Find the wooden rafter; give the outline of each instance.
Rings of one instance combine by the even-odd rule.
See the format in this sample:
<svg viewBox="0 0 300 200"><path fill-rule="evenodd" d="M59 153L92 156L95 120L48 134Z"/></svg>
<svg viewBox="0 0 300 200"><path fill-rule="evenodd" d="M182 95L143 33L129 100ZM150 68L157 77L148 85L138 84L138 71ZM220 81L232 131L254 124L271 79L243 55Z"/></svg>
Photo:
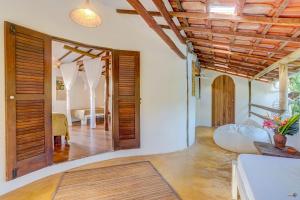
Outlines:
<svg viewBox="0 0 300 200"><path fill-rule="evenodd" d="M300 43L300 38L294 38L285 36L271 35L267 35L252 33L237 32L220 30L214 29L209 29L197 27L178 27L181 28L183 30L188 31L192 31L202 33L218 35L227 36L231 37L234 36L247 37L249 38L266 39L280 41L296 42Z"/></svg>
<svg viewBox="0 0 300 200"><path fill-rule="evenodd" d="M299 48L300 40L300 18L295 16L293 12L300 9L290 1L292 0L277 0L275 5L264 0L259 3L256 1L236 0L236 15L226 15L207 12L208 0L202 0L201 2L194 0L185 1L181 0L169 0L172 10L168 12L165 6L163 11L158 7L157 2L161 3L163 0L152 0L156 5L159 11L145 11L148 15L153 16L164 17L169 25L157 25L162 29L170 29L182 33L184 30L186 37L186 41L196 54L202 64L209 65L210 69L220 70L212 65L231 66L222 71L251 78L274 63L288 55L295 49ZM271 80L278 78L278 70L276 69L265 73L259 80ZM300 64L298 60L297 63L289 63L290 72L298 71ZM135 10L117 10L117 12L125 14L140 14ZM180 24L175 30L173 18L177 18ZM225 5L225 2L219 2L220 5ZM294 26L294 30L290 29Z"/></svg>
<svg viewBox="0 0 300 200"><path fill-rule="evenodd" d="M237 7L236 14L239 16L243 15L242 14L242 13L246 0L238 0L237 3Z"/></svg>
<svg viewBox="0 0 300 200"><path fill-rule="evenodd" d="M85 55L81 55L79 56L72 61L73 62L75 62L83 58L84 56L85 58ZM94 50L92 49L90 49L86 52L89 53ZM71 50L71 52L72 52L72 51Z"/></svg>
<svg viewBox="0 0 300 200"><path fill-rule="evenodd" d="M64 48L68 50L76 53L81 54L85 56L87 56L93 58L97 58L98 56L94 54L88 53L88 52L73 48L73 47L66 45L64 45Z"/></svg>
<svg viewBox="0 0 300 200"><path fill-rule="evenodd" d="M214 41L210 41L202 39L196 38L188 38L188 40L193 42L198 43L206 44L212 46L219 46L231 48L238 48L248 50L253 50L266 53L286 54L287 54L291 53L289 51L277 50L276 50L269 48L258 47L253 45L245 45L239 44L225 43Z"/></svg>
<svg viewBox="0 0 300 200"><path fill-rule="evenodd" d="M269 66L254 64L254 63L239 61L241 60L237 60L230 58L230 59L222 57L217 56L212 54L197 54L201 61L202 57L203 58L205 59L210 58L220 61L233 63L236 64L244 65L245 66L258 68L263 69Z"/></svg>
<svg viewBox="0 0 300 200"><path fill-rule="evenodd" d="M218 57L214 56L212 58L208 59L209 58L200 57L200 61L211 62L217 62L225 64L229 64L236 65L243 67L246 69L255 69L259 71L260 71L265 68L266 68L266 67L258 65L250 65L250 66L242 62L236 62L231 59L218 59Z"/></svg>
<svg viewBox="0 0 300 200"><path fill-rule="evenodd" d="M274 13L273 18L275 20L281 15L284 10L288 5L290 0L283 0L280 5L276 12ZM262 32L263 35L266 35L271 28L272 26L271 24L267 24L264 28L264 30ZM257 46L261 43L262 39L257 39L254 45ZM271 57L275 54L273 53L268 56L268 57L272 58ZM251 50L249 54L251 54L254 52L252 51Z"/></svg>
<svg viewBox="0 0 300 200"><path fill-rule="evenodd" d="M180 41L181 43L185 44L185 38L181 35L180 31L177 27L169 14L169 13L163 1L161 0L152 0L155 5L160 12L162 16L163 16L167 23L175 34Z"/></svg>
<svg viewBox="0 0 300 200"><path fill-rule="evenodd" d="M265 24L277 25L284 26L300 26L300 18L277 18L275 19L271 17L257 16L238 16L230 15L206 13L192 12L169 12L170 15L174 17L183 18L187 18L203 20L226 20L234 22L256 23ZM124 14L131 14L135 15L139 13L133 10L120 9L116 9L117 13ZM161 16L161 12L151 11L147 11L148 14L152 16Z"/></svg>
<svg viewBox="0 0 300 200"><path fill-rule="evenodd" d="M66 52L63 56L62 56L57 60L60 61L61 61L73 52L71 51ZM76 49L78 49L78 46L73 47Z"/></svg>
<svg viewBox="0 0 300 200"><path fill-rule="evenodd" d="M175 0L177 7L179 10L179 11L184 12L184 9L182 5L180 0ZM189 25L187 18L182 18L184 26L188 27Z"/></svg>
<svg viewBox="0 0 300 200"><path fill-rule="evenodd" d="M205 64L209 64L215 66L215 67L222 66L227 67L228 70L232 70L232 69L236 70L237 69L244 72L248 73L248 74L253 76L254 75L261 71L260 70L255 68L251 68L240 65L235 65L231 63L217 62L219 61L209 60L202 60L201 64L202 63ZM278 73L268 73L266 76L266 77L271 78L276 78L278 77Z"/></svg>
<svg viewBox="0 0 300 200"><path fill-rule="evenodd" d="M237 52L229 51L225 50L217 49L210 48L197 45L198 46L194 46L194 48L202 51L214 52L217 53L228 54L226 55L230 54L234 56L248 57L259 60L265 60L275 62L276 60L276 59L260 56L255 55L251 55Z"/></svg>
<svg viewBox="0 0 300 200"><path fill-rule="evenodd" d="M186 57L179 49L175 44L170 38L162 29L156 22L153 18L144 7L140 2L139 0L127 0L128 2L136 11L145 21L164 41L180 58L185 59Z"/></svg>

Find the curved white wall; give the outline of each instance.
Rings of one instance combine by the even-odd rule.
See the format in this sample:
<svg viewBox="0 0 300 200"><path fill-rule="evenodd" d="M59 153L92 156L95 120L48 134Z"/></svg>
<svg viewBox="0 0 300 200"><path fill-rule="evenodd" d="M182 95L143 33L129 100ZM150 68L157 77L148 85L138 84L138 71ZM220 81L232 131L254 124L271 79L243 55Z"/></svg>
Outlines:
<svg viewBox="0 0 300 200"><path fill-rule="evenodd" d="M103 19L103 23L99 28L91 29L81 27L71 22L68 16L69 11L81 3L83 1L77 0L28 0L24 1L16 0L0 0L0 92L0 110L1 108L0 120L0 194L4 193L40 178L84 164L106 159L123 156L160 153L174 151L185 148L187 139L186 130L186 62L171 51L157 35L145 23L140 17L121 15L115 13L116 4L120 8L131 7L123 0L103 0L93 1L97 9L101 14ZM95 156L79 160L48 167L12 181L5 182L5 116L4 112L5 108L4 73L4 44L3 25L4 21L9 21L44 33L85 43L119 49L141 51L141 96L142 100L141 109L141 148L137 150L119 151ZM177 44L185 54L185 46ZM152 3L146 0L145 3Z"/></svg>

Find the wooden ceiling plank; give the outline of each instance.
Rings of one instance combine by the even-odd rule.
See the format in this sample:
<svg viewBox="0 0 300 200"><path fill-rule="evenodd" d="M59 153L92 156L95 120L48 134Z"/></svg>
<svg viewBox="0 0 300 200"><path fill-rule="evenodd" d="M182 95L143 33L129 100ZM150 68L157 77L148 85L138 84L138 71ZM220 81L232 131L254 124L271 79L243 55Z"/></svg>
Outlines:
<svg viewBox="0 0 300 200"><path fill-rule="evenodd" d="M219 53L226 54L230 54L234 56L248 57L253 58L259 60L265 60L275 62L277 61L277 59L269 58L261 56L251 55L237 52L233 52L225 50L217 49L210 48L197 45L195 45L194 48L199 50L203 50L205 51Z"/></svg>
<svg viewBox="0 0 300 200"><path fill-rule="evenodd" d="M180 58L185 59L186 57L179 49L175 44L170 38L162 29L156 22L154 19L148 12L144 7L139 0L127 0L127 1L139 14L144 20L163 40Z"/></svg>
<svg viewBox="0 0 300 200"><path fill-rule="evenodd" d="M199 56L200 58L198 59L207 61L212 60L214 60L220 62L236 65L237 63L237 65L249 68L254 68L260 71L261 71L261 70L266 68L266 66L257 65L253 64L252 65L248 65L245 63L241 61L238 61L230 59L223 60L217 59L219 58L215 56L211 58L210 59Z"/></svg>
<svg viewBox="0 0 300 200"><path fill-rule="evenodd" d="M168 13L173 17L186 18L196 19L207 20L226 20L234 22L256 23L264 24L268 24L284 26L300 26L300 18L276 18L261 16L244 16L246 15L240 16L231 15L219 14L210 13L190 12L172 12L174 11ZM136 11L123 9L117 9L116 12L120 14L131 14L135 15L138 14ZM149 15L153 16L157 16L161 17L162 16L160 12L152 11L146 11Z"/></svg>
<svg viewBox="0 0 300 200"><path fill-rule="evenodd" d="M186 43L185 38L181 35L180 30L179 30L170 16L168 11L163 1L161 0L152 0L155 5L160 12L162 16L163 16L167 23L175 34L180 41L180 42L184 44Z"/></svg>
<svg viewBox="0 0 300 200"><path fill-rule="evenodd" d="M203 58L206 59L208 55L209 56L211 57L209 58L221 60L227 60L225 61L230 62L236 64L244 65L250 67L254 67L258 68L263 69L269 66L263 65L262 65L246 62L238 60L232 59L232 57L229 61L229 59L217 56L213 56L212 54L196 54L201 58L199 59Z"/></svg>
<svg viewBox="0 0 300 200"><path fill-rule="evenodd" d="M282 13L288 5L290 1L291 0L282 0L282 1L279 7L278 7L276 12L274 13L273 18L274 19L278 18ZM268 33L272 26L271 24L267 24L264 28L264 30L262 32L263 35L266 35ZM255 46L259 45L261 43L262 39L257 39L255 43ZM267 56L270 58L275 55L274 54L274 52ZM254 52L252 51L248 54L252 54Z"/></svg>
<svg viewBox="0 0 300 200"><path fill-rule="evenodd" d="M272 52L270 53L282 54L286 55L292 52L287 51L280 50L282 51L280 51L268 48L259 47L252 45L232 44L234 43L225 43L214 41L210 41L202 39L194 38L188 38L188 40L196 43L200 43L207 44L212 46L213 45L221 46L231 48L239 48L249 50L253 50L266 53Z"/></svg>
<svg viewBox="0 0 300 200"><path fill-rule="evenodd" d="M243 10L246 0L238 0L237 2L237 6L236 10L237 9L236 13L239 17L240 16L243 14Z"/></svg>
<svg viewBox="0 0 300 200"><path fill-rule="evenodd" d="M256 68L250 68L246 66L232 64L232 63L223 62L212 60L206 59L202 59L201 58L200 63L209 63L222 65L235 68L241 69L243 71L249 71L257 73L261 71L260 70ZM275 72L267 74L271 77L271 76L274 77L278 76L278 73L274 73ZM201 62L202 61L204 62Z"/></svg>
<svg viewBox="0 0 300 200"><path fill-rule="evenodd" d="M232 75L244 78L248 78L248 79L252 77L247 74L240 72L235 71L237 70L232 71L234 70L230 70L223 68L218 68L214 66L208 65L201 65L201 68L209 70L218 71L223 73ZM269 82L275 79L270 77L266 77L264 78L258 79L258 81L267 82Z"/></svg>
<svg viewBox="0 0 300 200"><path fill-rule="evenodd" d="M269 73L269 72L274 70L274 69L278 68L279 65L283 64L287 64L295 61L300 58L300 48L298 49L292 53L279 60L271 65L254 76L252 79L253 80L257 79L261 77L267 73Z"/></svg>
<svg viewBox="0 0 300 200"><path fill-rule="evenodd" d="M295 42L300 43L300 38L295 38L283 36L271 35L267 35L252 33L237 32L220 30L214 29L209 29L197 27L180 27L182 30L198 32L209 34L219 35L232 37L233 36L237 36L253 38L258 38L271 40L282 41Z"/></svg>
<svg viewBox="0 0 300 200"><path fill-rule="evenodd" d="M175 0L177 7L181 12L184 12L185 11L182 5L180 0ZM189 25L187 18L183 18L182 17L183 21L184 24L187 28Z"/></svg>

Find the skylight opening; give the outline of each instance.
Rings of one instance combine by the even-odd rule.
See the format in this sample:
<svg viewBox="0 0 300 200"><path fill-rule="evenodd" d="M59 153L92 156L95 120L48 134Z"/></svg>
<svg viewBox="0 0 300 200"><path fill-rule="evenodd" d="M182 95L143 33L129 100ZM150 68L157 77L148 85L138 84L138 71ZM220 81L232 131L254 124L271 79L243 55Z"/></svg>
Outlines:
<svg viewBox="0 0 300 200"><path fill-rule="evenodd" d="M231 15L236 15L236 8L235 6L215 5L210 5L209 8L209 12L212 13L220 14Z"/></svg>

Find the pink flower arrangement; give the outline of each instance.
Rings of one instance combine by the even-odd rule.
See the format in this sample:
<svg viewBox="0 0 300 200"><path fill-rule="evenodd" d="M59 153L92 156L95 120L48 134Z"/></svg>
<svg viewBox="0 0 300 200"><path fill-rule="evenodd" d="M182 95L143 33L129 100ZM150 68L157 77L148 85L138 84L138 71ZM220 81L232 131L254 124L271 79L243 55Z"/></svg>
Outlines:
<svg viewBox="0 0 300 200"><path fill-rule="evenodd" d="M288 118L282 119L282 117L277 115L271 116L267 116L267 118L263 123L263 127L266 128L273 129L275 133L278 133L284 135L292 135L298 132L299 128L299 122L300 114L298 114Z"/></svg>
<svg viewBox="0 0 300 200"><path fill-rule="evenodd" d="M268 120L264 120L263 125L264 129L265 128L275 129L276 127L275 123L271 120L269 118Z"/></svg>

